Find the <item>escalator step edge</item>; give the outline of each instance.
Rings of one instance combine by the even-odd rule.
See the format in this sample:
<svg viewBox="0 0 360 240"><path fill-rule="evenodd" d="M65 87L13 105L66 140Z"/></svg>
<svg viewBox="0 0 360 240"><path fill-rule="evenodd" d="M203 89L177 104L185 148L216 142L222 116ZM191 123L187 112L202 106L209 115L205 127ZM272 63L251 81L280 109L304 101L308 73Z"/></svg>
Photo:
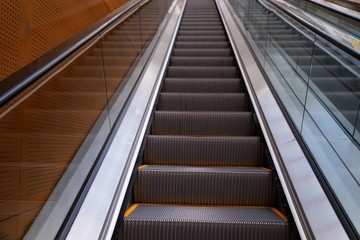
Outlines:
<svg viewBox="0 0 360 240"><path fill-rule="evenodd" d="M201 239L214 240L233 240L237 239L258 240L262 239L273 240L284 240L288 238L288 220L277 210L273 208L263 207L236 207L206 206L182 206L138 204L132 206L125 215L123 229L121 234L123 239L132 240L146 239L149 240L197 240Z"/></svg>

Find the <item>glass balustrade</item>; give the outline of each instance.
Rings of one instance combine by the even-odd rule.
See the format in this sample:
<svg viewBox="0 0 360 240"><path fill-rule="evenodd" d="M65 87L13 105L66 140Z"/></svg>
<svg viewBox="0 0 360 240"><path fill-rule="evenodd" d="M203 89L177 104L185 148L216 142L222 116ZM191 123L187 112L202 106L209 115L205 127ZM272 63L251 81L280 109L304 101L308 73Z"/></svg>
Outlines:
<svg viewBox="0 0 360 240"><path fill-rule="evenodd" d="M357 232L360 232L360 185L360 152L359 148L360 138L359 116L360 102L360 60L337 47L322 37L301 25L285 14L274 8L265 2L253 0L229 0L234 12L240 20L240 27L247 38L272 87L280 99L296 129L300 135L330 187Z"/></svg>
<svg viewBox="0 0 360 240"><path fill-rule="evenodd" d="M140 8L133 14L106 33L101 33L74 54L72 60L65 61L13 99L0 109L0 239L13 239L32 238L42 231L58 231L72 206L95 162L124 104L136 82L132 80L144 65L152 49L156 43L155 34L160 31L159 27L171 3L171 0L151 0ZM44 229L46 225L52 227Z"/></svg>

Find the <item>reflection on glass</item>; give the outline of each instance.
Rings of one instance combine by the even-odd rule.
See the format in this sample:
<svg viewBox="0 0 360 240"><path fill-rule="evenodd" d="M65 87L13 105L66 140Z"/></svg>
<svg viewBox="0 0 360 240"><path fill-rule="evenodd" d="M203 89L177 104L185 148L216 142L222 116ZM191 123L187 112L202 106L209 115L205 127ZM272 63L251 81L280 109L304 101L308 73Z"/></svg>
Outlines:
<svg viewBox="0 0 360 240"><path fill-rule="evenodd" d="M91 69L87 68L85 58L80 58L50 80L37 89L30 90L7 107L8 111L3 111L0 116L1 161L0 170L1 185L0 206L0 237L8 235L13 237L3 239L16 239L22 237L50 195L71 161L99 115L103 110L107 102L105 85L101 63ZM97 45L87 52L94 51Z"/></svg>
<svg viewBox="0 0 360 240"><path fill-rule="evenodd" d="M50 77L46 76L24 92L0 110L0 239L21 239L31 226L30 232L39 228L36 224L46 222L51 211L45 212L57 205L61 206L61 217L50 223L52 228L60 227L75 198L98 155L120 110L113 112L113 105L136 66L143 66L146 60L141 58L155 35L171 3L169 0L161 4L156 0L151 0L136 12L93 43L92 47L84 47L83 52L72 62L67 63L57 69L58 73ZM81 180L70 186L71 194L65 197L66 204L58 201L60 195L65 194L58 189L65 189L71 178L76 175L78 170L85 171ZM41 210L42 217L37 223L36 218ZM46 210L42 209L45 203L51 207ZM77 168L85 166L86 170ZM51 197L51 203L46 202ZM114 115L110 116L108 110Z"/></svg>
<svg viewBox="0 0 360 240"><path fill-rule="evenodd" d="M128 78L132 74L134 67L140 62L142 46L141 39L140 13L138 11L122 22L106 35L101 38L101 44L102 48L99 55L95 56L95 57L104 61L104 71L109 102L109 106L111 123L115 122L120 109L112 109L116 106L114 99L116 99L123 90L122 86L124 86ZM147 4L142 8L146 8L148 4Z"/></svg>

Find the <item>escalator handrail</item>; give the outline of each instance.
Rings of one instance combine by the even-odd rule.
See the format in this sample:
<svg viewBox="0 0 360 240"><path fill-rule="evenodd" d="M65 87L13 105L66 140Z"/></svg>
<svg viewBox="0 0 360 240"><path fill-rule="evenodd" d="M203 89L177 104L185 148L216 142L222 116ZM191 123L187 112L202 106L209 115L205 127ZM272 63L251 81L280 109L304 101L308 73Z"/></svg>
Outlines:
<svg viewBox="0 0 360 240"><path fill-rule="evenodd" d="M75 52L95 38L127 13L146 3L149 0L132 0L121 7L100 19L99 21L88 27L88 29L102 21L105 22L98 26L93 30L84 34L84 32L79 33L54 49L49 51L38 59L6 78L0 82L0 108L1 108L23 91L29 86L34 83L57 66L64 60L68 58L71 54Z"/></svg>
<svg viewBox="0 0 360 240"><path fill-rule="evenodd" d="M312 3L322 7L333 12L338 14L349 18L353 20L360 21L360 16L358 12L354 10L338 5L327 1L321 0L308 0Z"/></svg>
<svg viewBox="0 0 360 240"><path fill-rule="evenodd" d="M316 34L325 39L350 55L356 59L360 61L360 47L358 50L354 45L360 44L360 41L354 37L349 35L342 34L337 30L331 26L323 22L319 23L320 22L313 17L299 9L289 4L282 0L267 0L268 3L280 10L292 18L299 22L312 31ZM356 44L353 43L356 42Z"/></svg>

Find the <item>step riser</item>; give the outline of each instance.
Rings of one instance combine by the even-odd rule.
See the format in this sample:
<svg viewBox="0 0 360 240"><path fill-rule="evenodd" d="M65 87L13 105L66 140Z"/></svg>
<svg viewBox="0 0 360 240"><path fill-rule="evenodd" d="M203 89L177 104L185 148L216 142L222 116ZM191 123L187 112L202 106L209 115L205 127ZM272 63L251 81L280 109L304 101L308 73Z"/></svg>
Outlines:
<svg viewBox="0 0 360 240"><path fill-rule="evenodd" d="M239 77L239 74L236 67L214 67L210 68L206 67L176 67L170 66L168 69L167 73L167 77L180 78L234 78Z"/></svg>
<svg viewBox="0 0 360 240"><path fill-rule="evenodd" d="M216 67L223 66L233 66L235 61L234 58L230 57L173 57L170 62L170 66L218 66Z"/></svg>
<svg viewBox="0 0 360 240"><path fill-rule="evenodd" d="M189 135L202 136L206 135L223 136L250 136L255 134L255 128L252 113L248 112L238 113L200 113L178 112L156 112L154 118L152 129L152 134L161 135Z"/></svg>
<svg viewBox="0 0 360 240"><path fill-rule="evenodd" d="M248 101L245 94L187 94L165 93L160 94L160 100L158 104L158 110L169 111L248 111Z"/></svg>
<svg viewBox="0 0 360 240"><path fill-rule="evenodd" d="M212 50L206 49L183 49L175 48L173 51L173 56L178 57L231 57L232 55L232 53L230 49L210 49Z"/></svg>
<svg viewBox="0 0 360 240"><path fill-rule="evenodd" d="M148 170L145 168L138 171L137 178L134 189L135 202L141 202L161 204L182 204L205 205L231 205L254 206L270 206L274 204L275 190L272 181L272 175L270 171L258 172L247 172L234 170L233 172L184 172L160 171Z"/></svg>
<svg viewBox="0 0 360 240"><path fill-rule="evenodd" d="M165 165L179 165L202 166L261 166L263 158L263 148L259 137L226 138L201 137L178 137L156 136L152 135L147 138L147 144L145 150L144 164Z"/></svg>
<svg viewBox="0 0 360 240"><path fill-rule="evenodd" d="M165 80L163 88L163 92L184 93L196 93L194 92L203 93L226 93L224 92L231 93L237 93L243 91L243 85L240 83L241 79L183 79L169 78Z"/></svg>

